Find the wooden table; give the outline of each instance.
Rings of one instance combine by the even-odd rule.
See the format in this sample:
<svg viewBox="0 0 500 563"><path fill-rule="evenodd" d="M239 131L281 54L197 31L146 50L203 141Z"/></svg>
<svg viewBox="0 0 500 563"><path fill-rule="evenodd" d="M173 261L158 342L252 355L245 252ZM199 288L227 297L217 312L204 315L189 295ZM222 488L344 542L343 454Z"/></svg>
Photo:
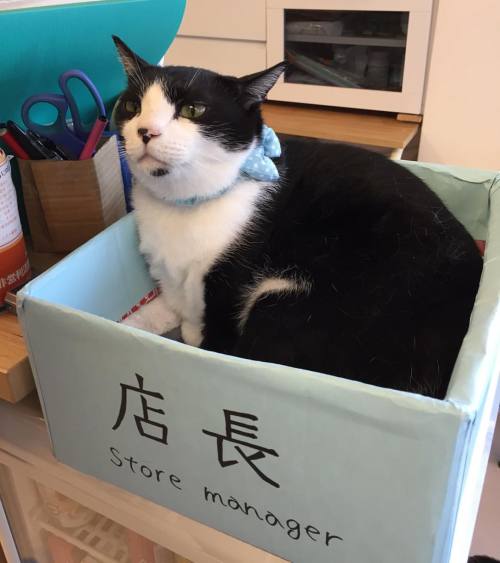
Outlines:
<svg viewBox="0 0 500 563"><path fill-rule="evenodd" d="M14 312L9 310L1 310L0 315L0 399L4 399L10 402L17 402L31 392L35 386L30 366L26 347L18 320ZM38 275L53 265L64 256L60 254L38 253L29 250L30 264L34 275Z"/></svg>
<svg viewBox="0 0 500 563"><path fill-rule="evenodd" d="M0 397L11 402L16 402L31 392L34 388L34 383L25 345L20 327L16 316L10 312L0 312Z"/></svg>
<svg viewBox="0 0 500 563"><path fill-rule="evenodd" d="M360 145L381 151L395 159L416 157L416 145L420 128L420 123L403 121L395 115L342 110L315 106L308 106L286 103L266 102L263 106L263 113L264 121L278 133L296 136L309 137Z"/></svg>

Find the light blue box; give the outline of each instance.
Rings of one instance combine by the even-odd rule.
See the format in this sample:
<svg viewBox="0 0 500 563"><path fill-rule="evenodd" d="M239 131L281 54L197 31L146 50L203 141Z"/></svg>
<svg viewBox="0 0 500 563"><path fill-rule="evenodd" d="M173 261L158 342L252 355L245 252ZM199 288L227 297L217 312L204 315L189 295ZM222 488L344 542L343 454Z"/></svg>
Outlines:
<svg viewBox="0 0 500 563"><path fill-rule="evenodd" d="M457 361L445 401L380 388L325 375L210 353L116 323L119 318L154 287L138 249L133 216L124 218L31 283L20 293L18 308L55 453L61 461L296 563L459 563L466 560L498 404L498 376L500 364L500 181L496 173L409 163L404 164L427 181L477 239L487 239L484 271L469 330ZM216 436L227 436L224 410L247 414L244 418L227 412L227 420L255 427L232 427L253 436L230 435L251 446L239 445Z"/></svg>

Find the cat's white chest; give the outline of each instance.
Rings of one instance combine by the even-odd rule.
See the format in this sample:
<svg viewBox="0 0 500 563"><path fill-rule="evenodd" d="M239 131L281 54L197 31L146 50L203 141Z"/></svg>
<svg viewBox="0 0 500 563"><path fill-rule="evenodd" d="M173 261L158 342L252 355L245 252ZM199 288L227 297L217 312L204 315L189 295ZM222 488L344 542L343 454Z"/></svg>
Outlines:
<svg viewBox="0 0 500 563"><path fill-rule="evenodd" d="M251 180L244 180L219 198L190 207L168 205L155 198L144 187L135 186L134 203L140 239L140 249L146 256L152 276L159 281L167 303L180 317L181 321L201 327L204 311L204 277L215 262L237 239L242 233L254 214L256 202L265 186Z"/></svg>

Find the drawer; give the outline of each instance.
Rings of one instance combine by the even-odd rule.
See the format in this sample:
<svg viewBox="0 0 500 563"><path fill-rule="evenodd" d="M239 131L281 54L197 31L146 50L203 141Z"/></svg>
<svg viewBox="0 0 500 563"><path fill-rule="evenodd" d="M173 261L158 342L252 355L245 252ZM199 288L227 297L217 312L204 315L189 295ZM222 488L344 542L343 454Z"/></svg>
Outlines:
<svg viewBox="0 0 500 563"><path fill-rule="evenodd" d="M196 66L209 69L224 74L239 76L252 73L266 68L266 46L264 42L237 41L233 40L181 37L177 36L164 57L164 65Z"/></svg>
<svg viewBox="0 0 500 563"><path fill-rule="evenodd" d="M184 17L178 35L185 36L235 39L261 41L266 41L266 0L187 0Z"/></svg>

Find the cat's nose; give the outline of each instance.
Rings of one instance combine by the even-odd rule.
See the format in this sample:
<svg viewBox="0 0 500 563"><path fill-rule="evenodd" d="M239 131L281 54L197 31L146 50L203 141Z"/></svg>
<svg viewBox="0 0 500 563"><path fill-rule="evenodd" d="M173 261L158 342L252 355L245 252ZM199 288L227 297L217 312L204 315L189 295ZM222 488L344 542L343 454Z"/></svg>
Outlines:
<svg viewBox="0 0 500 563"><path fill-rule="evenodd" d="M145 145L146 144L152 139L150 138L156 137L161 135L160 131L156 129L140 128L139 127L137 131L139 135L142 139Z"/></svg>

